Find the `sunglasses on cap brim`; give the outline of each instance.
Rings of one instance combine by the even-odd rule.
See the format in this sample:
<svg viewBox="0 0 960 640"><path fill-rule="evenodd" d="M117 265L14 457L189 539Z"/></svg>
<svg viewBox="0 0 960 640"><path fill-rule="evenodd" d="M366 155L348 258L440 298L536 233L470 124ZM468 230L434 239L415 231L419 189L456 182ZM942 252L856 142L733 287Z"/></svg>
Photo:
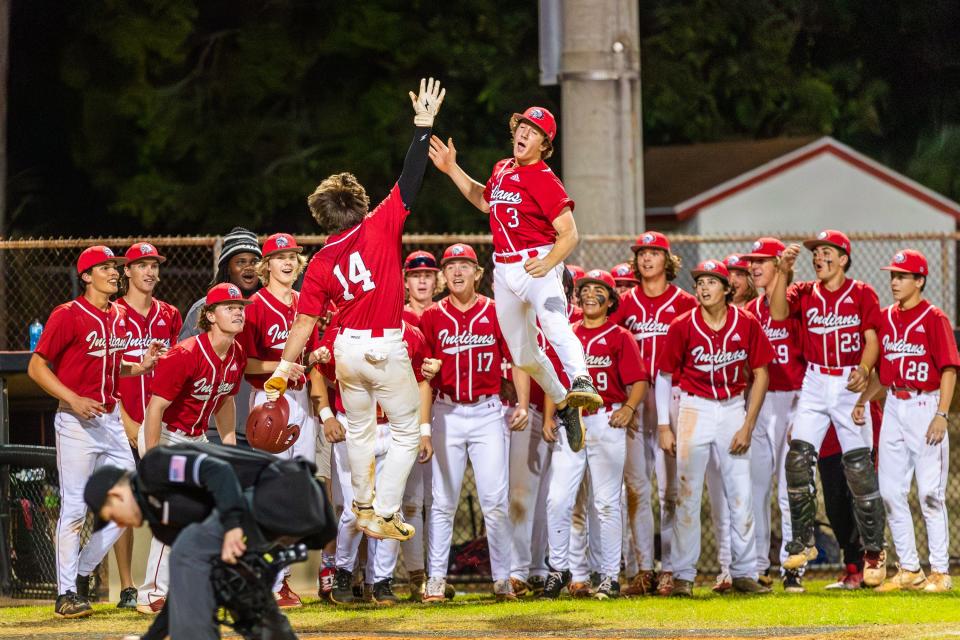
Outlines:
<svg viewBox="0 0 960 640"><path fill-rule="evenodd" d="M435 259L424 256L420 256L408 261L405 266L405 270L410 271L420 269L438 269Z"/></svg>

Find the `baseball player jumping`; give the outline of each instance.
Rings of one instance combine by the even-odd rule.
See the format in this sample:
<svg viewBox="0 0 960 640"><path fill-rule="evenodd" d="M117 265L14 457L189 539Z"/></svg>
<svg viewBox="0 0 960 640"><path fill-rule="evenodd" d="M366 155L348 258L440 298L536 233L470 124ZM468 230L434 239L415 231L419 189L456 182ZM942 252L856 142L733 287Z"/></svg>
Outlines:
<svg viewBox="0 0 960 640"><path fill-rule="evenodd" d="M768 389L753 434L751 449L751 469L754 503L754 517L757 539L757 569L762 583L773 584L768 576L771 520L770 502L772 487L776 485L782 526L781 563L787 558L785 546L790 537L790 514L784 465L787 449L787 434L794 417L798 395L806 369L801 350L799 323L793 318L777 321L772 318L770 308L770 296L779 278L790 278L777 268L781 256L786 248L777 238L765 237L754 242L751 252L741 257L749 263L755 285L763 291L763 295L748 303L747 308L759 321L775 352L775 360L768 365L769 379ZM783 589L788 592L802 592L803 588L799 571L786 569L783 576Z"/></svg>
<svg viewBox="0 0 960 640"><path fill-rule="evenodd" d="M879 485L899 562L898 573L875 589L881 592L903 590L948 591L952 589L949 567L947 510L945 492L949 469L948 414L953 395L960 358L950 321L942 311L922 297L929 272L927 260L921 252L907 249L897 252L888 266L881 268L890 272L891 288L895 303L882 311L877 333L880 344L879 378L873 377L869 388L861 396L854 409L854 422L864 423L865 405L882 386L887 389L879 441ZM907 500L914 475L917 481L918 499L926 526L931 574L926 577L919 563L913 520Z"/></svg>
<svg viewBox="0 0 960 640"><path fill-rule="evenodd" d="M676 457L679 483L671 561L674 573L673 596L691 596L701 544L700 513L704 474L711 455L716 455L720 466L731 526L731 573L733 590L749 593L769 593L770 589L756 581L756 545L752 509L749 447L768 383L767 364L773 360L774 352L759 323L752 315L729 304L732 297L728 270L721 261L707 260L691 271L694 278L699 306L675 320L669 328L666 343L658 359L659 373L656 382L659 445L668 455ZM682 393L675 436L670 423L672 377L679 374ZM753 383L746 411L743 395L746 388L748 370L752 373Z"/></svg>
<svg viewBox="0 0 960 640"><path fill-rule="evenodd" d="M59 479L60 511L56 529L56 559L58 595L55 604L56 616L66 618L84 617L93 614L89 599L92 595L91 574L124 530L112 525L94 533L81 551L80 537L87 510L83 497L83 487L95 468L106 463L133 470L134 461L117 406L118 379L122 375L140 375L150 372L156 364L160 343L151 343L139 363L123 363L121 354L125 350L128 332L125 308L109 300L118 291L119 267L126 261L104 246L91 246L78 257L77 272L84 287L84 294L53 309L28 365L28 376L59 403L54 422Z"/></svg>
<svg viewBox="0 0 960 640"><path fill-rule="evenodd" d="M627 495L629 522L634 542L634 551L639 570L622 593L627 596L650 594L669 596L672 591L671 544L676 502L676 465L674 457L666 456L658 446L656 430L657 420L654 392L650 387L645 401L640 431L627 433L627 458L624 477ZM632 248L634 254L633 273L641 282L623 296L614 320L629 331L638 343L644 365L650 376L651 387L656 375L658 355L663 349L668 329L673 320L696 306L696 298L672 284L680 269L681 259L672 253L669 241L662 233L650 231L639 236ZM657 476L660 506L661 570L659 578L654 574L654 552L655 530L651 500L654 472ZM672 423L679 403L679 387L674 387Z"/></svg>
<svg viewBox="0 0 960 640"><path fill-rule="evenodd" d="M584 474L588 467L593 499L599 522L599 531L591 530L590 536L599 536L601 553L600 582L594 593L594 598L603 599L619 596L619 578L622 544L621 490L626 452L626 431L633 421L640 403L646 394L648 376L642 362L638 346L630 333L608 319L608 314L616 310L619 303L613 278L607 271L592 270L575 283L585 318L574 325L574 331L584 348L587 364L605 402L603 407L584 416L588 427L585 450L576 452L562 445L566 432L555 433L552 427L552 406L548 399L545 411L544 440L555 441L559 435L560 446L554 450L547 506L551 569L542 597L555 599L571 579L569 560L570 530L575 500Z"/></svg>
<svg viewBox="0 0 960 640"><path fill-rule="evenodd" d="M573 213L574 203L568 196L561 182L544 161L552 155L557 126L553 115L542 107L530 107L522 114L514 113L509 122L513 141L513 156L496 163L486 186L474 180L456 163L456 150L451 138L445 145L436 135L430 141L430 158L438 169L448 175L468 201L489 217L494 245L494 292L500 324L515 364L532 376L557 406L557 415L567 432L567 442L576 452L583 448L584 430L580 409L596 410L604 404L589 376L583 351L568 322L562 283L563 262L577 246L578 236ZM546 338L557 352L572 383L568 390L538 345L538 322Z"/></svg>
<svg viewBox="0 0 960 640"><path fill-rule="evenodd" d="M850 266L850 241L841 231L825 230L803 244L812 251L817 281L797 283L787 287L788 276L801 250L799 245L792 245L784 251L779 266L785 277L778 278L770 302L771 315L776 322L794 318L800 321L807 371L801 389L785 465L793 535L787 546L788 557L783 562L784 569L800 569L817 556L814 538L816 503L814 472L818 449L832 420L843 451L843 467L854 502L854 511L864 548L864 584L877 587L885 578L884 526L885 514L871 453L873 438L869 418L863 426L854 423L851 415L860 395L867 387L870 374L879 356L879 343L875 332L880 318L877 294L870 285L848 278L846 273Z"/></svg>
<svg viewBox="0 0 960 640"><path fill-rule="evenodd" d="M444 594L454 522L467 461L471 461L476 480L478 498L486 526L495 596L499 601L516 599L510 580L512 542L508 513L508 440L504 431L502 402L499 396L502 378L502 363L507 357L494 302L476 291L483 274L474 249L469 245L457 243L447 248L441 261L445 281L450 294L421 316L421 327L431 356L442 360L434 406L433 506L430 513L429 536L429 571L424 602L441 602L446 599ZM514 411L510 429L526 427L528 398L523 397Z"/></svg>
<svg viewBox="0 0 960 640"><path fill-rule="evenodd" d="M400 177L385 200L370 212L368 195L351 173L334 174L323 181L307 199L316 221L330 234L325 245L311 259L301 292L298 314L286 343L280 363L264 387L270 398L283 393L302 350L331 299L340 315L334 349L338 380L347 417L347 445L355 498L354 505L360 527L371 537L405 540L414 535L414 528L404 522L400 509L404 487L419 450L418 387L402 337L401 319L403 302L400 244L404 222L420 188L426 166L430 132L446 91L433 79L421 81L419 96L409 93L415 113L415 133ZM374 416L379 403L391 424L392 440L379 481L374 474L376 427Z"/></svg>

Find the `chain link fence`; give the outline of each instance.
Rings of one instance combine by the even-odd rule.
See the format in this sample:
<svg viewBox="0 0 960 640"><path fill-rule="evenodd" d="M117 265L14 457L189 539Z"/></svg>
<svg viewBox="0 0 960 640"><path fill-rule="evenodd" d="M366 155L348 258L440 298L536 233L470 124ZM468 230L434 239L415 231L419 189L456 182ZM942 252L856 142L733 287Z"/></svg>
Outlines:
<svg viewBox="0 0 960 640"><path fill-rule="evenodd" d="M102 243L121 255L133 242L150 241L166 257L156 295L185 311L205 291L213 275L220 248L218 237L177 237L131 238L52 239L0 241L0 350L20 350L28 348L28 326L36 319L43 322L55 306L77 296L82 291L75 267L77 255L85 247ZM54 589L53 538L58 500L55 466L15 463L4 467L1 517L5 519L2 535L6 536L5 557L10 574L3 582L5 592L22 597L51 595ZM874 285L884 306L891 302L887 274L880 270L899 248L922 250L929 260L931 273L925 294L955 321L957 316L956 249L960 234L850 234L853 245L851 276ZM451 578L460 581L486 581L489 577L485 535L472 469L468 467L454 524ZM688 270L701 260L748 252L755 236L732 235L715 237L671 236L673 251L683 258L684 268L676 283L689 291L692 285ZM570 261L584 267L609 269L632 258L633 236L586 236ZM489 235L404 235L403 251L426 250L439 257L448 245L462 241L473 245L486 272L480 289L491 295L492 245ZM709 499L703 492L701 574L718 572L717 546L711 522ZM823 532L822 567L833 568L839 561L836 546L829 531L821 497L817 520ZM914 487L910 498L921 556L925 558L926 536ZM951 475L947 489L948 513L956 513L960 506L960 480ZM776 566L779 546L779 514L773 504L771 556ZM308 256L322 245L324 236L301 236L297 238ZM960 556L960 521L951 521L951 559ZM809 260L798 260L797 280L814 278ZM951 417L949 432L955 442L960 433L960 421ZM951 451L951 464L957 469L959 452ZM801 241L806 238L782 235L784 242ZM954 398L955 409L960 409L960 400Z"/></svg>

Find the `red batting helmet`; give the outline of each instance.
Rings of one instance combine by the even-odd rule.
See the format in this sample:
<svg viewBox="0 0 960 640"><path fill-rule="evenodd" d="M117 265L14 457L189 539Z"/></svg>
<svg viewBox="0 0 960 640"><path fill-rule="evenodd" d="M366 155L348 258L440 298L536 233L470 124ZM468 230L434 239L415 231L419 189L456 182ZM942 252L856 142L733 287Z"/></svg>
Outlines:
<svg viewBox="0 0 960 640"><path fill-rule="evenodd" d="M287 450L296 442L300 434L301 425L289 424L289 406L286 399L281 396L276 402L268 401L255 407L251 410L246 423L246 439L252 447L272 453L279 453Z"/></svg>

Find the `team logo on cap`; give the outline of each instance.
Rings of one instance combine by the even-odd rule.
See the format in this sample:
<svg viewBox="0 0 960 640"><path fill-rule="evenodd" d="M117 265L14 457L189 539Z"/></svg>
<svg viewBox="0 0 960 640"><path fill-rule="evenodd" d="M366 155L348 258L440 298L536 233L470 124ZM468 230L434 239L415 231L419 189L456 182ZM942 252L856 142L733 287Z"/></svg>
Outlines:
<svg viewBox="0 0 960 640"><path fill-rule="evenodd" d="M818 234L817 238L822 240L823 239L827 238L828 235L826 231L822 231Z"/></svg>
<svg viewBox="0 0 960 640"><path fill-rule="evenodd" d="M627 267L618 267L620 268L616 269L614 273L618 276L624 276L629 274L629 271Z"/></svg>
<svg viewBox="0 0 960 640"><path fill-rule="evenodd" d="M601 273L599 270L593 270L589 272L588 272L587 276L593 278L599 278Z"/></svg>
<svg viewBox="0 0 960 640"><path fill-rule="evenodd" d="M757 251L761 249L762 245L762 243L758 240L753 243L752 248L753 251Z"/></svg>
<svg viewBox="0 0 960 640"><path fill-rule="evenodd" d="M155 253L155 249L151 244L147 243L142 243L140 246L140 250L142 254L148 254Z"/></svg>
<svg viewBox="0 0 960 640"><path fill-rule="evenodd" d="M241 293L239 289L235 286L231 285L228 289L228 292L231 298L237 298L241 297Z"/></svg>
<svg viewBox="0 0 960 640"><path fill-rule="evenodd" d="M104 247L103 251L106 256L110 257L114 257L114 253L113 252L109 247Z"/></svg>
<svg viewBox="0 0 960 640"><path fill-rule="evenodd" d="M703 265L705 270L709 271L713 271L716 270L717 266L716 262L710 261L706 261Z"/></svg>
<svg viewBox="0 0 960 640"><path fill-rule="evenodd" d="M653 234L647 233L642 238L643 243L648 244L653 243L654 239L654 238Z"/></svg>
<svg viewBox="0 0 960 640"><path fill-rule="evenodd" d="M902 252L898 252L894 257L894 262L898 264L901 264L906 261L906 257Z"/></svg>
<svg viewBox="0 0 960 640"><path fill-rule="evenodd" d="M456 245L451 248L450 253L453 255L458 256L464 254L465 251L463 247L459 245Z"/></svg>
<svg viewBox="0 0 960 640"><path fill-rule="evenodd" d="M289 244L288 240L283 236L279 236L276 240L276 245L279 247L287 247Z"/></svg>
<svg viewBox="0 0 960 640"><path fill-rule="evenodd" d="M537 119L541 119L545 116L544 115L543 111L540 109L534 109L530 111L530 117Z"/></svg>
<svg viewBox="0 0 960 640"><path fill-rule="evenodd" d="M728 263L732 265L736 265L740 263L740 258L737 256L731 256L728 261Z"/></svg>

